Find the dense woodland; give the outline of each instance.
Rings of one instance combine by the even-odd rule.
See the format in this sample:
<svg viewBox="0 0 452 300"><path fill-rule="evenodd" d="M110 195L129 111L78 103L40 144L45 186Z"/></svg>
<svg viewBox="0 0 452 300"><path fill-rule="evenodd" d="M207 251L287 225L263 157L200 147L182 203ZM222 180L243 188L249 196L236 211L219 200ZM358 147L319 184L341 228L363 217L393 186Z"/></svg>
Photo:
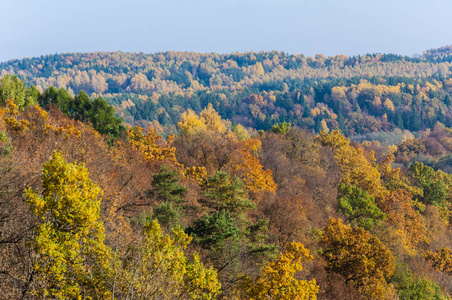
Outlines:
<svg viewBox="0 0 452 300"><path fill-rule="evenodd" d="M177 133L177 125L183 112L190 108L198 114L210 104L224 119L259 130L268 130L276 123L289 122L293 125L318 133L322 130L340 130L348 136L396 129L418 131L433 127L437 121L452 127L452 83L450 79L452 63L449 47L426 51L422 57L412 58L389 54L372 54L350 57L344 55L307 57L300 55L290 55L282 52L238 53L224 55L181 52L169 52L152 54L112 52L108 53L101 52L85 54L75 53L52 55L11 61L0 64L0 75L15 74L42 92L50 86L66 89L73 97L83 89L91 98L104 97L129 124L149 127L149 121L158 132Z"/></svg>
<svg viewBox="0 0 452 300"><path fill-rule="evenodd" d="M186 53L138 54L110 53L56 55L3 63L0 67L7 72L0 81L0 298L12 299L450 299L452 294L452 118L448 48L426 51L421 59L378 54L349 58L344 56L308 58L276 52L223 55ZM189 78L184 86L175 73ZM96 90L95 82L104 82L104 90ZM124 75L124 82L113 88L119 78Z"/></svg>

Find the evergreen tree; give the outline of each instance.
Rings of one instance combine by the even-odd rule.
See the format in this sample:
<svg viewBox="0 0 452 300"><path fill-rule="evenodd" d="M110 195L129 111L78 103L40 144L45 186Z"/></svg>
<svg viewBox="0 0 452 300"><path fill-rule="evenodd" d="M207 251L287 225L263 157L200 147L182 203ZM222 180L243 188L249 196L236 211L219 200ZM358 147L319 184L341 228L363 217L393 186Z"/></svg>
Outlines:
<svg viewBox="0 0 452 300"><path fill-rule="evenodd" d="M89 119L88 116L90 110L92 106L91 103L89 96L83 91L79 91L81 92L75 97L73 101L71 101L69 106L68 108L69 116L75 119L76 120L85 121Z"/></svg>
<svg viewBox="0 0 452 300"><path fill-rule="evenodd" d="M153 175L152 183L153 189L149 192L159 200L163 202L172 202L176 204L186 201L182 197L187 190L187 188L179 184L180 180L180 177L177 170L169 171L167 166L163 165L160 169L160 173L154 174Z"/></svg>
<svg viewBox="0 0 452 300"><path fill-rule="evenodd" d="M51 86L45 90L44 93L41 94L38 100L39 100L39 102L40 106L44 108L49 106L50 104L59 102L58 101L58 90L53 86Z"/></svg>
<svg viewBox="0 0 452 300"><path fill-rule="evenodd" d="M351 224L355 224L362 227L367 230L373 229L374 225L379 225L381 220L385 218L385 214L375 205L374 198L366 192L364 192L359 188L355 186L340 184L338 188L338 212L343 213Z"/></svg>
<svg viewBox="0 0 452 300"><path fill-rule="evenodd" d="M231 180L229 180L229 175L223 172L217 171L215 175L204 178L201 187L204 196L201 201L209 207L214 209L219 212L223 210L227 210L233 214L243 213L245 211L255 207L254 205L250 200L246 198L246 193L243 182L236 176Z"/></svg>
<svg viewBox="0 0 452 300"><path fill-rule="evenodd" d="M122 124L122 120L116 117L115 114L114 108L107 103L103 98L100 97L95 99L92 103L83 105L90 110L83 112L83 114L87 117L94 127L99 133L107 135L114 138L119 137L121 133L125 131L125 128Z"/></svg>

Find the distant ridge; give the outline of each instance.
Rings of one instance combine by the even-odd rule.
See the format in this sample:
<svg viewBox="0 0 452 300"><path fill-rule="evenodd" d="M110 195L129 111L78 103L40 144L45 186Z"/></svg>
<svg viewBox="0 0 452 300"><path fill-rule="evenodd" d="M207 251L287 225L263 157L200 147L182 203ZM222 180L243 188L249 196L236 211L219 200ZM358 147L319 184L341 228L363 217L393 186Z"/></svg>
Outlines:
<svg viewBox="0 0 452 300"><path fill-rule="evenodd" d="M444 46L439 48L427 50L423 52L423 56L421 57L428 59L442 58L448 56L450 56L452 53L452 45L447 45L449 46Z"/></svg>
<svg viewBox="0 0 452 300"><path fill-rule="evenodd" d="M368 54L350 57L343 55L326 57L321 54L312 57L275 51L221 54L171 51L151 54L116 52L68 53L21 59L0 63L0 75L15 74L42 91L51 86L66 89L72 96L83 90L93 98L102 96L128 124L146 127L151 125L167 132L175 132L182 113L188 109L199 112L210 104L224 118L249 128L268 130L275 123L285 122L314 131L340 129L348 136L367 134L398 129L417 131L435 127L436 121L452 128L452 55L447 55L452 47L448 46L426 51L422 57L411 57L392 54Z"/></svg>

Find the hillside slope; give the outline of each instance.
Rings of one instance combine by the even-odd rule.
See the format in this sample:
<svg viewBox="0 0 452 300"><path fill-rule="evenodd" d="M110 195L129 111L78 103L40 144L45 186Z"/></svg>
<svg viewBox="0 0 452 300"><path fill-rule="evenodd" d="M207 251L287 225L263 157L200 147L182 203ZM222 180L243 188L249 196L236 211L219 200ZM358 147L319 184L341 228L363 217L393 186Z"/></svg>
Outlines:
<svg viewBox="0 0 452 300"><path fill-rule="evenodd" d="M181 114L177 135L160 136L152 127L147 130L140 127L125 128L102 97L91 100L84 91L73 97L64 89L49 88L42 94L33 86L27 87L15 75L0 78L0 205L0 288L3 298L81 298L124 299L133 295L144 299L449 299L452 292L452 174L452 129L438 123L430 130L417 133L417 139L409 131L373 132L370 136L384 136L393 140L385 143L352 140L335 130L316 135L287 123L276 123L270 130L253 133L224 119L209 105L199 113L191 111ZM345 103L368 95L386 109L394 112L397 94L416 103L419 95L424 94L422 101L429 105L446 91L448 79L437 77L412 85L402 81L392 85L369 80L345 87L333 87L322 103ZM313 96L288 90L283 90L264 96L255 94L247 97L256 107L265 108L265 101L303 99L307 109ZM404 141L393 146L395 139L402 136ZM322 118L321 126L329 124Z"/></svg>

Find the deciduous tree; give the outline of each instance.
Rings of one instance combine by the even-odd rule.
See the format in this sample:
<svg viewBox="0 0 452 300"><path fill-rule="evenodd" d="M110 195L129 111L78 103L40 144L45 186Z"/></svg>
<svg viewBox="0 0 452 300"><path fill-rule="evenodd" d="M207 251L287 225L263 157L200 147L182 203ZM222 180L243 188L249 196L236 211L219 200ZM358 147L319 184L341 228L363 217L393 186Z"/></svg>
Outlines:
<svg viewBox="0 0 452 300"><path fill-rule="evenodd" d="M395 264L394 258L389 250L374 236L360 227L353 228L349 225L344 225L340 219L330 219L330 223L324 229L321 236L320 244L322 248L321 254L325 259L327 263L326 268L327 270L341 274L349 284L356 286L363 296L367 299L386 299L391 289L387 284L385 279L393 275Z"/></svg>
<svg viewBox="0 0 452 300"><path fill-rule="evenodd" d="M317 293L320 291L315 279L308 281L297 278L297 273L303 270L303 263L312 260L313 256L309 254L309 251L300 243L292 242L287 244L283 253L280 253L275 261L270 261L262 270L262 276L257 276L254 280L247 276L243 277L242 290L246 299L254 299L258 300L267 299L297 299L302 300L317 299Z"/></svg>
<svg viewBox="0 0 452 300"><path fill-rule="evenodd" d="M65 299L99 298L109 297L110 292L106 282L110 268L111 251L104 243L104 231L102 223L99 219L101 201L99 196L102 192L100 188L89 179L88 171L84 166L65 162L61 153L55 151L50 160L44 164L42 176L42 196L30 189L26 190L27 200L32 210L43 222L36 229L37 235L32 244L33 249L37 256L35 267L36 275L36 282L33 293L41 297L47 297Z"/></svg>

